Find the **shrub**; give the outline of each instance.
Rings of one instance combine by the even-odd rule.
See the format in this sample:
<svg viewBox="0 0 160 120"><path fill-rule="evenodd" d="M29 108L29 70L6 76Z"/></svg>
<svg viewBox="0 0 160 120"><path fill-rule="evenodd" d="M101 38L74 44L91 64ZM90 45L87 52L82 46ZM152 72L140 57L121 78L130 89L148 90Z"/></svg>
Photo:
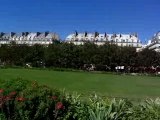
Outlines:
<svg viewBox="0 0 160 120"><path fill-rule="evenodd" d="M11 93L9 92L15 91L19 92L24 90L25 89L29 86L30 86L32 82L27 80L23 80L22 78L16 78L18 79L6 80L0 80L0 88L4 89L6 94Z"/></svg>
<svg viewBox="0 0 160 120"><path fill-rule="evenodd" d="M3 85L0 85L4 88L2 89L0 89L0 113L2 113L7 119L20 120L28 120L32 119L37 120L52 119L59 120L57 119L62 119L65 115L67 111L68 107L68 103L60 92L56 90L53 90L46 86L40 86L36 83L38 82L30 82L21 80L21 82L19 79L15 80L14 80L9 83L11 81L2 81L4 82ZM14 90L12 89L16 89L14 91L9 93L9 91ZM6 88L8 87L8 89L6 92Z"/></svg>
<svg viewBox="0 0 160 120"><path fill-rule="evenodd" d="M80 98L80 97L81 96L76 93L72 94L65 94L66 98L65 96L66 99L69 103L68 111L64 119L65 120L87 120L89 116L88 107L90 105L86 104L88 103L83 101L83 103Z"/></svg>

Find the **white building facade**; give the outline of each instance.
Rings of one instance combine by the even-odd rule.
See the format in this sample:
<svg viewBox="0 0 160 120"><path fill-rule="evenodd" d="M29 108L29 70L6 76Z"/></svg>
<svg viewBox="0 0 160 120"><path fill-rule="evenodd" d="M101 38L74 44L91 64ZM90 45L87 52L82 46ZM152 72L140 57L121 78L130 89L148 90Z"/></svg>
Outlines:
<svg viewBox="0 0 160 120"><path fill-rule="evenodd" d="M24 32L18 33L12 32L8 33L0 32L0 44L10 44L14 42L14 43L19 44L26 44L28 45L41 44L45 45L52 44L54 40L59 40L59 36L55 33L47 32Z"/></svg>
<svg viewBox="0 0 160 120"><path fill-rule="evenodd" d="M74 43L76 45L82 45L86 42L92 42L98 45L102 45L108 42L108 43L115 44L119 46L127 46L139 48L142 46L138 37L137 34L106 34L108 33L101 34L97 33L99 32L91 33L86 33L88 32L83 33L79 33L75 32L76 33L71 34L66 37L66 41L69 43Z"/></svg>
<svg viewBox="0 0 160 120"><path fill-rule="evenodd" d="M146 47L150 49L152 49L158 52L160 52L160 32L158 32L155 34L154 35L147 45Z"/></svg>

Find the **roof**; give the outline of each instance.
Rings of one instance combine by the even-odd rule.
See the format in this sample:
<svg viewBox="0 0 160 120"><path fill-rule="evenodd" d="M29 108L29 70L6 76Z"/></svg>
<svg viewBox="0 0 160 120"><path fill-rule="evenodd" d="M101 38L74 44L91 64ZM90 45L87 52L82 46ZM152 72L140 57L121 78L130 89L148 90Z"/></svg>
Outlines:
<svg viewBox="0 0 160 120"><path fill-rule="evenodd" d="M156 36L160 36L160 32L159 30L156 34Z"/></svg>

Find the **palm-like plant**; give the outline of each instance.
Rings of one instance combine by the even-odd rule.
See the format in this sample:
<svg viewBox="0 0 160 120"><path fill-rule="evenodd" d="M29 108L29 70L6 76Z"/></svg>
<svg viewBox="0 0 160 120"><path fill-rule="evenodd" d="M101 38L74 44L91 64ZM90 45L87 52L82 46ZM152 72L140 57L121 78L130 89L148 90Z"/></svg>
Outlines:
<svg viewBox="0 0 160 120"><path fill-rule="evenodd" d="M160 98L156 98L155 100L151 99L147 100L146 101L142 103L138 106L134 108L134 112L133 116L134 118L140 120L138 119L151 120L159 120L160 118Z"/></svg>
<svg viewBox="0 0 160 120"><path fill-rule="evenodd" d="M90 117L89 115L89 120L122 120L127 119L130 114L132 114L132 111L125 100L121 100L117 101L114 99L109 103L111 104L107 104L110 102L108 100L106 101L101 100L97 99L93 99L95 100L91 100L91 107L89 109Z"/></svg>

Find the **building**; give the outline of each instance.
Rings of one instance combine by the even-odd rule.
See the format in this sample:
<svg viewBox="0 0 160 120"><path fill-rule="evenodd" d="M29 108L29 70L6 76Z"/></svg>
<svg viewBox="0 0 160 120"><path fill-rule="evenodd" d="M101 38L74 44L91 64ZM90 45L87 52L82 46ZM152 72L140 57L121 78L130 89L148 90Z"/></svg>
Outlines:
<svg viewBox="0 0 160 120"><path fill-rule="evenodd" d="M160 32L158 32L155 34L154 35L151 40L150 39L147 45L146 48L152 49L158 52L160 52Z"/></svg>
<svg viewBox="0 0 160 120"><path fill-rule="evenodd" d="M29 45L40 44L47 45L53 43L54 40L59 40L59 36L55 33L47 32L24 32L18 33L12 32L8 33L0 32L0 45L3 44L10 44L14 42L14 43L19 44L25 44Z"/></svg>
<svg viewBox="0 0 160 120"><path fill-rule="evenodd" d="M80 33L76 32L72 34L71 34L66 37L66 41L69 43L74 43L76 45L82 45L86 42L92 42L98 45L102 45L108 42L108 43L115 44L119 46L127 46L139 48L142 46L138 37L137 34L106 34L108 33L101 34L97 32L93 33L86 33L88 32Z"/></svg>

